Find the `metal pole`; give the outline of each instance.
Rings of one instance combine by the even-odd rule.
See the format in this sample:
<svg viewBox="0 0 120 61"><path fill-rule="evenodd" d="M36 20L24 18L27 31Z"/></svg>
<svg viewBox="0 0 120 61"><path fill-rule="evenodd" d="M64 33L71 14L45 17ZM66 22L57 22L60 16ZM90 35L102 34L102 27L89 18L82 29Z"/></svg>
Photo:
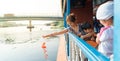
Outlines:
<svg viewBox="0 0 120 61"><path fill-rule="evenodd" d="M113 43L115 44L113 44L114 46L113 50L114 48L114 56L113 54L114 58L114 61L119 61L120 57L120 47L119 49L120 43L120 33L119 35L120 29L120 0L114 0L114 39Z"/></svg>
<svg viewBox="0 0 120 61"><path fill-rule="evenodd" d="M31 29L32 25L31 20L29 20L29 25L30 29L29 27L30 33L32 31L32 27Z"/></svg>

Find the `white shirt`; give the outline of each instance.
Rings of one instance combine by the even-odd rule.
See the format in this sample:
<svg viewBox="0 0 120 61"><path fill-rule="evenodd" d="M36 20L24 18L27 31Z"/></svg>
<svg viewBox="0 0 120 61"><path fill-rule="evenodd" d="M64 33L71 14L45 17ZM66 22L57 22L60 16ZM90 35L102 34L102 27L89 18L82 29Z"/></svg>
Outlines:
<svg viewBox="0 0 120 61"><path fill-rule="evenodd" d="M98 51L105 55L105 56L110 57L111 54L113 54L113 26L111 26L111 27L103 31L103 32L100 37L100 42L101 42L98 47Z"/></svg>

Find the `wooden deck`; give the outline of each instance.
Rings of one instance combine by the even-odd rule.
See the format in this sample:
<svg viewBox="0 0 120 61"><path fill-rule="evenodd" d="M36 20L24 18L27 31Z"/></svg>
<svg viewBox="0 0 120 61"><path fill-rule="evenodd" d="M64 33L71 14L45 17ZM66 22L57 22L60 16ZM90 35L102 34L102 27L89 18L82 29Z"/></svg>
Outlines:
<svg viewBox="0 0 120 61"><path fill-rule="evenodd" d="M66 47L65 43L66 45L65 39L63 34L61 37L60 35L60 41L58 51L57 57L57 61L67 61L67 57L66 50L64 49L66 49L65 45Z"/></svg>

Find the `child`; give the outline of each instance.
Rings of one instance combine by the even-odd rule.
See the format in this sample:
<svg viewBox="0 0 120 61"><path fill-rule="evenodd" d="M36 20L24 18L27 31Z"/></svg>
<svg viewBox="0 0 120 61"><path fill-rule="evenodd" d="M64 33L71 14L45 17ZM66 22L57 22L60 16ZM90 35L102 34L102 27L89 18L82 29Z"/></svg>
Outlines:
<svg viewBox="0 0 120 61"><path fill-rule="evenodd" d="M82 30L86 33L85 35L81 35L81 38L85 40L92 40L96 40L94 39L93 38L95 34L95 33L90 24L86 22L87 23L83 23L81 26ZM92 39L91 39L91 38L92 38Z"/></svg>
<svg viewBox="0 0 120 61"><path fill-rule="evenodd" d="M94 47L98 46L97 45L95 41L96 35L96 34L93 29L91 25L92 24L90 24L86 22L87 23L83 23L81 26L82 30L86 33L85 35L81 35L82 40L83 39L89 44Z"/></svg>
<svg viewBox="0 0 120 61"><path fill-rule="evenodd" d="M99 6L96 14L96 16L97 18L104 27L102 28L101 28L100 32L97 36L96 41L99 45L98 47L98 51L102 53L104 55L108 57L110 57L113 53L113 1L109 1L105 3L101 5L100 4L100 8Z"/></svg>
<svg viewBox="0 0 120 61"><path fill-rule="evenodd" d="M50 33L52 34L43 35L43 38L54 36L62 34L69 32L72 32L77 35L80 36L85 33L84 32L83 30L82 32L81 26L82 25L75 22L77 21L75 16L72 12L70 15L68 15L66 19L67 23L69 26L70 27L66 28L65 29L58 32ZM82 57L82 56L81 55L81 57Z"/></svg>
<svg viewBox="0 0 120 61"><path fill-rule="evenodd" d="M94 47L98 46L97 45L97 43L95 41L95 33L91 25L92 24L90 24L87 22L86 22L81 25L81 29L85 32L85 34L80 36L80 38L84 39L87 43ZM87 61L87 59L84 54L83 54L81 50L80 49L80 53L81 61Z"/></svg>
<svg viewBox="0 0 120 61"><path fill-rule="evenodd" d="M75 33L75 34L80 36L81 35L80 31L81 32L79 29L79 27L77 23L76 22L76 18L74 14L72 13L69 15L68 15L66 19L67 23L70 27L66 28L65 29L58 32L50 33L52 34L43 35L43 38L54 36L62 34L69 32L71 32Z"/></svg>

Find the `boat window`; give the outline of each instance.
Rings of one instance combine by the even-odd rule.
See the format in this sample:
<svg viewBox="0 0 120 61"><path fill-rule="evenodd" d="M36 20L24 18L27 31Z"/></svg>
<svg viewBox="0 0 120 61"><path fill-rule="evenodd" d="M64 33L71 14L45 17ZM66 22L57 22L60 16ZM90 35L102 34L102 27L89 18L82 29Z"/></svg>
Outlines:
<svg viewBox="0 0 120 61"><path fill-rule="evenodd" d="M74 8L85 7L86 3L86 0L71 0L70 4L71 2L71 8Z"/></svg>

